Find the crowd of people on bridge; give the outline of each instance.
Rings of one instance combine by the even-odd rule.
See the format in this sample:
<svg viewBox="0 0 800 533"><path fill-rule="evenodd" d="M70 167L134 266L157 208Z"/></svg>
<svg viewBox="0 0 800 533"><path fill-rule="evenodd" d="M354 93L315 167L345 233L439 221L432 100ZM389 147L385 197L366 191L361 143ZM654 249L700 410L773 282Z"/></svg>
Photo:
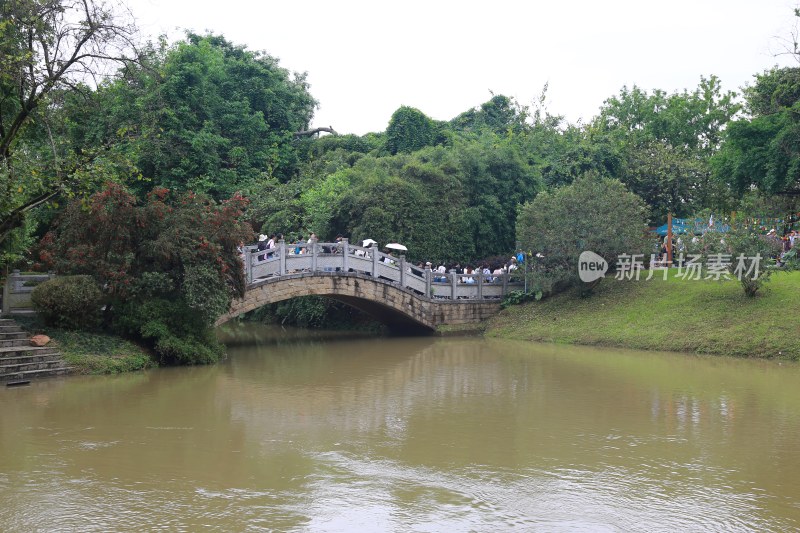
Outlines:
<svg viewBox="0 0 800 533"><path fill-rule="evenodd" d="M455 274L458 282L466 284L489 283L502 282L505 275L515 273L524 261L524 255L519 253L506 261L496 259L484 261L477 264L441 263L434 267L432 262L405 263L405 272L425 278L428 268L432 273L432 281L438 283L452 282L451 272ZM256 253L256 260L260 262L273 258L284 236L280 233L260 234L255 248L249 248L252 253ZM291 255L299 255L311 253L311 245L318 244L317 234L311 232L307 238L299 237L286 244L286 254ZM379 250L377 241L367 239L361 242L362 246L352 246L350 253L357 257L371 259L374 252ZM322 254L342 254L344 237L339 234L333 243L322 243L318 251ZM380 256L379 261L392 266L399 266L399 257L394 256L392 250L387 248ZM244 260L246 247L242 244L240 250Z"/></svg>

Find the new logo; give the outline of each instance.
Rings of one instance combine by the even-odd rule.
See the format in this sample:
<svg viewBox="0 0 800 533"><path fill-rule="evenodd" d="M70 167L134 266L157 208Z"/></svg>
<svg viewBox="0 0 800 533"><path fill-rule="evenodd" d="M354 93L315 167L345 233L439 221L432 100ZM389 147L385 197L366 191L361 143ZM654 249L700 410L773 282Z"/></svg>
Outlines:
<svg viewBox="0 0 800 533"><path fill-rule="evenodd" d="M579 255L578 268L579 276L582 281L588 283L594 281L603 277L608 269L608 263L604 258L591 251L584 251Z"/></svg>

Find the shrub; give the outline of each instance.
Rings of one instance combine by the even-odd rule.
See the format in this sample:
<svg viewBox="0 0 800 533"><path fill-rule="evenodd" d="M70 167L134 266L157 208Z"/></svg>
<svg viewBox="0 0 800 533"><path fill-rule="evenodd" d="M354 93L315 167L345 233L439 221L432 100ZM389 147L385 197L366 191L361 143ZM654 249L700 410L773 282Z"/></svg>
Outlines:
<svg viewBox="0 0 800 533"><path fill-rule="evenodd" d="M769 280L772 274L777 271L775 257L780 253L781 247L777 239L763 234L742 224L733 224L727 232L710 231L697 238L691 239L687 244L687 250L705 265L714 263L726 273L718 279L738 279L746 296L755 297L758 292Z"/></svg>
<svg viewBox="0 0 800 533"><path fill-rule="evenodd" d="M33 288L31 297L34 308L48 325L73 329L89 329L98 325L103 298L101 289L92 277L87 275L56 277Z"/></svg>
<svg viewBox="0 0 800 533"><path fill-rule="evenodd" d="M115 329L121 333L142 339L148 343L162 364L207 364L216 362L223 354L224 350L203 316L180 299L170 300L159 298L153 298L142 302L130 301L119 308L115 316Z"/></svg>
<svg viewBox="0 0 800 533"><path fill-rule="evenodd" d="M583 251L592 251L604 258L610 265L614 265L620 254L642 254L649 248L646 238L645 203L617 180L604 179L588 174L575 180L572 184L556 190L543 192L522 207L517 218L517 236L522 247L529 252L529 256L540 253L532 262L531 268L535 278L545 293L552 293L576 284L589 291L594 285L581 283L578 274L578 258Z"/></svg>

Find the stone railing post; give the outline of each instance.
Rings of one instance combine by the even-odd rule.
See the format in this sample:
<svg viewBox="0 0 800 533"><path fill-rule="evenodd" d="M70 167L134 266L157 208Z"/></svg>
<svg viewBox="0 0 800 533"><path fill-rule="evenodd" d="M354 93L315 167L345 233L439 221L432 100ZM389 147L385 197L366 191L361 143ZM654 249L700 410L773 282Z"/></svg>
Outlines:
<svg viewBox="0 0 800 533"><path fill-rule="evenodd" d="M484 275L481 270L478 275L478 299L483 299L483 287Z"/></svg>
<svg viewBox="0 0 800 533"><path fill-rule="evenodd" d="M426 290L425 294L426 298L431 298L432 294L431 295L432 283L432 272L431 268L426 266L425 270Z"/></svg>
<svg viewBox="0 0 800 533"><path fill-rule="evenodd" d="M454 268L449 271L451 275L451 300L456 300L457 288L457 272Z"/></svg>
<svg viewBox="0 0 800 533"><path fill-rule="evenodd" d="M509 273L505 271L502 275L503 284L502 287L502 295L503 297L507 295L508 291L508 281Z"/></svg>
<svg viewBox="0 0 800 533"><path fill-rule="evenodd" d="M13 282L12 277L20 271L14 270L12 274L8 276L3 286L2 312L4 316L10 313L10 299L11 287Z"/></svg>
<svg viewBox="0 0 800 533"><path fill-rule="evenodd" d="M378 277L378 268L379 250L373 248L372 257L373 262L371 275L374 277Z"/></svg>
<svg viewBox="0 0 800 533"><path fill-rule="evenodd" d="M312 240L309 244L310 244L312 253L311 270L312 273L317 271L318 253L318 248L316 240Z"/></svg>
<svg viewBox="0 0 800 533"><path fill-rule="evenodd" d="M279 276L285 276L286 274L287 268L286 264L287 260L287 252L285 240L281 239L279 242L278 251L279 249Z"/></svg>
<svg viewBox="0 0 800 533"><path fill-rule="evenodd" d="M245 261L245 265L246 283L249 284L253 282L252 273L253 265L252 265L255 254L247 247L245 247L245 252L244 257Z"/></svg>
<svg viewBox="0 0 800 533"><path fill-rule="evenodd" d="M342 272L346 273L349 269L348 265L349 251L349 241L347 238L343 238L341 242L342 264Z"/></svg>
<svg viewBox="0 0 800 533"><path fill-rule="evenodd" d="M399 260L400 276L400 284L403 289L406 285L405 281L406 275L406 261L404 256L400 256Z"/></svg>

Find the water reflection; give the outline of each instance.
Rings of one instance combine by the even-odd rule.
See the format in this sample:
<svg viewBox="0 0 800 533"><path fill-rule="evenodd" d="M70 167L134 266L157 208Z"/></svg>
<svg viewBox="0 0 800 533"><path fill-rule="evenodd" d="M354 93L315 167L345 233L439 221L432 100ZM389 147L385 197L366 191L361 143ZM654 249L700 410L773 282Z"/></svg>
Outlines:
<svg viewBox="0 0 800 533"><path fill-rule="evenodd" d="M8 531L165 529L359 531L420 529L425 531L552 530L786 530L800 527L800 452L796 451L800 411L799 368L773 363L470 339L409 338L295 342L232 347L224 365L166 370L109 378L75 378L38 383L26 389L4 389L0 395L0 519Z"/></svg>

